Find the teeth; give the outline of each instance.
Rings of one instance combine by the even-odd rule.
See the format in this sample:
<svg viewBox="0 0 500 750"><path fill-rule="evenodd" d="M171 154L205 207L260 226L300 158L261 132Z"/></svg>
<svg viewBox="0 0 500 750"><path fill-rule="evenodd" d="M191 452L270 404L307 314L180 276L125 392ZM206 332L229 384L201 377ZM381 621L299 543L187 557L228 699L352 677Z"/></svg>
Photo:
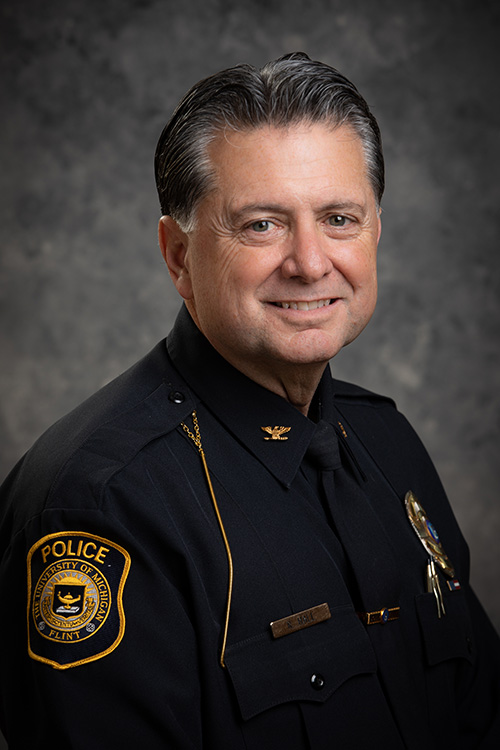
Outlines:
<svg viewBox="0 0 500 750"><path fill-rule="evenodd" d="M275 304L279 307L286 309L290 308L296 310L313 310L330 304L331 299L324 299L320 300L313 300L309 302L276 302Z"/></svg>

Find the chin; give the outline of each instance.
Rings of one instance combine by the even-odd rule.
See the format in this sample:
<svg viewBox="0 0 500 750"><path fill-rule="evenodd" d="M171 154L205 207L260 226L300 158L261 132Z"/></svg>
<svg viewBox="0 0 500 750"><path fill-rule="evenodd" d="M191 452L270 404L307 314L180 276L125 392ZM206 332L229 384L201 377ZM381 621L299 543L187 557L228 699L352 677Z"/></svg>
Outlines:
<svg viewBox="0 0 500 750"><path fill-rule="evenodd" d="M280 352L276 358L287 364L300 366L303 365L326 365L330 359L334 357L342 347L337 347L335 348L331 348L313 351L304 349L295 351Z"/></svg>
<svg viewBox="0 0 500 750"><path fill-rule="evenodd" d="M331 359L348 343L352 340L351 336L345 339L315 331L302 335L281 352L283 359L289 363L302 364L319 364L326 363Z"/></svg>

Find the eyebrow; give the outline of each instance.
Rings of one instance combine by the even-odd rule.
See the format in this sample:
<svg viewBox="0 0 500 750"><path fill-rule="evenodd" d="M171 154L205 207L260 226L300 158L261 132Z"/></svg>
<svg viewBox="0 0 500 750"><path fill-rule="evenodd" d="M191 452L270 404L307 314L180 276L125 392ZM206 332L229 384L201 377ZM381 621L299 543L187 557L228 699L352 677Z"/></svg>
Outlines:
<svg viewBox="0 0 500 750"><path fill-rule="evenodd" d="M229 209L228 214L232 221L237 221L250 214L256 213L257 214L286 214L290 212L284 205L272 203L250 203L234 210ZM357 211L365 215L367 211L366 205L353 201L332 201L320 207L318 213L332 213L347 211Z"/></svg>
<svg viewBox="0 0 500 750"><path fill-rule="evenodd" d="M355 201L336 201L329 203L322 207L321 212L327 212L331 211L332 213L345 211L354 210L358 211L364 214L367 212L367 208L366 204L362 204Z"/></svg>
<svg viewBox="0 0 500 750"><path fill-rule="evenodd" d="M251 203L236 209L229 208L228 213L232 220L238 220L245 217L246 215L254 213L278 213L283 214L288 212L286 210L282 205L269 203L264 204L258 203Z"/></svg>

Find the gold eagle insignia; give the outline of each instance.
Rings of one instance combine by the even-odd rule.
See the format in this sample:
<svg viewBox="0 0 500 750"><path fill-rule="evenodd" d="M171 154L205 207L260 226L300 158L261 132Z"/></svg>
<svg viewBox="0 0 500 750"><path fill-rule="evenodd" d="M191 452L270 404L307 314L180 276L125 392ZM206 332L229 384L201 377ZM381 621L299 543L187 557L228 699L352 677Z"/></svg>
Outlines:
<svg viewBox="0 0 500 750"><path fill-rule="evenodd" d="M266 440L287 440L289 437L283 437L283 435L291 430L291 427L280 426L276 426L272 427L270 426L260 427L263 431L269 434L269 436L264 438Z"/></svg>

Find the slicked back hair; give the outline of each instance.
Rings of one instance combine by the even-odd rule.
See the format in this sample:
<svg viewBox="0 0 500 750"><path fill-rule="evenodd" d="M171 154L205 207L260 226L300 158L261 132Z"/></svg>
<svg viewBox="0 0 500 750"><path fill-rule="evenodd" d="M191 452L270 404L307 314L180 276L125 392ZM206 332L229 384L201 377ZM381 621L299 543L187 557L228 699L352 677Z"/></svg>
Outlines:
<svg viewBox="0 0 500 750"><path fill-rule="evenodd" d="M196 208L213 186L213 170L208 153L209 144L228 129L244 132L267 126L285 128L302 123L321 123L333 128L343 125L349 125L362 142L368 176L379 206L384 188L384 165L379 127L366 102L352 83L335 69L321 62L313 61L304 53L292 53L269 63L260 69L244 64L221 71L195 84L182 99L160 136L155 157L155 173L162 214L171 216L186 232L193 228Z"/></svg>

